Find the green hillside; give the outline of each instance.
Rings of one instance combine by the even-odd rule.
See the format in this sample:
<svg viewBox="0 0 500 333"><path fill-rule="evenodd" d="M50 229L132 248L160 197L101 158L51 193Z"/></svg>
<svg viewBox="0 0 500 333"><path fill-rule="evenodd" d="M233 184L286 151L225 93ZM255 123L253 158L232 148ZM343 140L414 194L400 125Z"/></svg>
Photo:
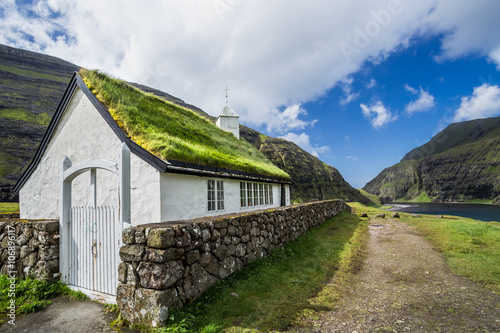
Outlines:
<svg viewBox="0 0 500 333"><path fill-rule="evenodd" d="M12 199L11 189L34 154L36 149L74 71L79 70L77 66L56 58L31 52L0 45L0 202Z"/></svg>
<svg viewBox="0 0 500 333"><path fill-rule="evenodd" d="M473 202L500 203L500 117L463 122L450 125L424 145L413 150L404 157L401 162L384 170L364 187L367 192L378 195L383 201L422 201L445 202Z"/></svg>

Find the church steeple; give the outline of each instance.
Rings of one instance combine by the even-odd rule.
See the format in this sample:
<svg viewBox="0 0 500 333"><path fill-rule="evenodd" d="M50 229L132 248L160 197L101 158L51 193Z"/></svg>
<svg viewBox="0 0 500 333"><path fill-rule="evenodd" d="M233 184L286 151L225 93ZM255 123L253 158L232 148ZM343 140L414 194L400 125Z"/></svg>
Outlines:
<svg viewBox="0 0 500 333"><path fill-rule="evenodd" d="M229 106L228 101L228 90L227 85L225 90L226 96L226 104L223 108L217 119L216 124L220 128L225 131L232 132L239 140L239 115Z"/></svg>

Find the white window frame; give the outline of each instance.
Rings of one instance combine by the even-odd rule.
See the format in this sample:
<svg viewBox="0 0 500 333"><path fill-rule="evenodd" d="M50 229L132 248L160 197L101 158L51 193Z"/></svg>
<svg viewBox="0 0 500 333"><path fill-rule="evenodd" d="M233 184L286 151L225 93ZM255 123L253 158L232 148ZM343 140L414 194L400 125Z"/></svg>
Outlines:
<svg viewBox="0 0 500 333"><path fill-rule="evenodd" d="M266 206L273 205L274 202L273 197L273 188L272 184L264 183L240 182L240 208L257 207L262 207Z"/></svg>
<svg viewBox="0 0 500 333"><path fill-rule="evenodd" d="M207 210L210 212L218 211L222 211L225 209L224 180L208 179L207 182Z"/></svg>

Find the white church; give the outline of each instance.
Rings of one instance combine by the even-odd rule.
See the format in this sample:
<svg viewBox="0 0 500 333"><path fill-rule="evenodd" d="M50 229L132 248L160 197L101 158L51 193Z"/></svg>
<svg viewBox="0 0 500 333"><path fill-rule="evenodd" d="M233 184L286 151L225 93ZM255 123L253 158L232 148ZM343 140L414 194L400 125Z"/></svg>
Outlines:
<svg viewBox="0 0 500 333"><path fill-rule="evenodd" d="M227 169L163 159L151 153L124 133L105 105L101 103L87 86L79 74L75 72L33 159L14 189L19 192L21 219L58 219L63 212L62 206L124 206L127 221L132 225L181 220L289 205L291 180ZM226 94L226 103L215 124L221 129L232 133L239 140L239 116L228 104ZM123 160L131 166L124 173L120 166Z"/></svg>
<svg viewBox="0 0 500 333"><path fill-rule="evenodd" d="M92 297L114 303L118 282L117 273L120 260L119 252L122 245L122 231L131 226L215 216L276 207L290 204L290 178L270 176L246 171L167 159L152 153L143 147L148 143L134 141L124 130L112 113L97 97L78 73L74 73L33 159L16 185L15 191L19 193L21 219L59 219L59 269L61 280L74 289L82 291ZM238 115L227 103L217 120L217 126L191 111L183 109L183 114L210 127L210 131L229 140L235 146L240 145ZM248 144L246 149L253 149L249 155L261 154L256 148ZM281 174L286 174L264 158L266 165L277 170ZM178 122L170 125L182 127L183 117L178 118ZM209 135L196 132L190 135ZM234 136L228 135L222 131L232 132ZM171 109L179 107L170 103ZM166 138L170 133L162 133Z"/></svg>

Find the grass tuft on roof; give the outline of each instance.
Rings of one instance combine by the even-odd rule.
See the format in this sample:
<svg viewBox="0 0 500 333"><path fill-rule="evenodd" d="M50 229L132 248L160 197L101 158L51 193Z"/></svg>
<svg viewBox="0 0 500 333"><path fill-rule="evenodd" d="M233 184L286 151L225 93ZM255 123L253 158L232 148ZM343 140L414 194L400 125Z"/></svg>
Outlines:
<svg viewBox="0 0 500 333"><path fill-rule="evenodd" d="M259 175L290 179L288 174L273 164L259 151L244 139L239 140L230 133L221 130L211 122L190 110L133 87L122 81L111 78L100 72L81 69L79 73L87 86L102 104L106 106L115 121L134 142L155 155L166 160L173 160L252 173Z"/></svg>

